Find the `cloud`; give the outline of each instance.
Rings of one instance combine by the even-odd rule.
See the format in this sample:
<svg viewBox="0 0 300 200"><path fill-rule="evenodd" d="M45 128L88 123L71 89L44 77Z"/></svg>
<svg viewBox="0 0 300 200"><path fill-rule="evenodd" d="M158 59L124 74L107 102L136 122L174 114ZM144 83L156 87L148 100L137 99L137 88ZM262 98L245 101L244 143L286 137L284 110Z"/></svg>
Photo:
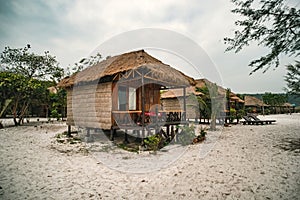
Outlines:
<svg viewBox="0 0 300 200"><path fill-rule="evenodd" d="M142 28L161 28L171 30L185 35L200 45L207 53L222 75L225 84L234 91L261 91L269 89L273 91L281 91L284 86L283 77L284 69L269 73L269 77L255 74L250 77L248 75L251 69L247 66L251 60L259 56L265 49L259 49L254 44L239 54L229 53L223 53L226 47L223 43L223 38L232 35L234 28L234 21L239 17L231 14L232 4L229 0L199 1L195 0L179 1L168 0L160 1L125 0L121 1L114 0L106 1L91 0L87 1L75 0L62 1L58 0L44 1L35 0L29 1L16 0L10 1L0 0L0 45L1 49L8 45L12 47L23 47L29 42L32 46L34 51L42 52L48 50L57 57L62 66L66 67L75 63L83 57L87 57L97 46L114 36L124 32ZM168 59L161 55L161 60L177 67L183 64L177 59ZM175 43L170 39L170 44Z"/></svg>

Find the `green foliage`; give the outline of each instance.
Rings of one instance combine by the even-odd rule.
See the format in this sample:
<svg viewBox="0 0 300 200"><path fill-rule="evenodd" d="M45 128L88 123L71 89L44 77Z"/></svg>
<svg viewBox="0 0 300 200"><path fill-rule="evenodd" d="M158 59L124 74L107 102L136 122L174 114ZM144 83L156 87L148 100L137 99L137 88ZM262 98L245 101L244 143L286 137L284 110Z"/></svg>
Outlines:
<svg viewBox="0 0 300 200"><path fill-rule="evenodd" d="M5 101L9 99L11 99L11 106L12 112L14 115L15 120L15 124L18 125L22 119L18 122L16 120L17 117L24 115L29 105L28 100L31 97L33 97L32 90L35 87L37 87L34 82L29 79L25 78L23 75L11 73L12 72L0 72L0 92L2 97L1 101ZM2 105L5 102L1 102Z"/></svg>
<svg viewBox="0 0 300 200"><path fill-rule="evenodd" d="M243 109L241 109L237 111L237 118L240 119L244 116L246 115L245 110Z"/></svg>
<svg viewBox="0 0 300 200"><path fill-rule="evenodd" d="M5 113L6 110L10 103L11 103L12 99L6 99L2 101L4 102L2 103L1 101L0 104L0 119L2 117L3 113Z"/></svg>
<svg viewBox="0 0 300 200"><path fill-rule="evenodd" d="M1 53L0 58L1 62L1 66L3 70L22 75L27 78L46 79L56 80L62 77L63 73L63 69L58 66L58 62L56 61L55 57L50 55L49 51L45 51L43 55L39 55L29 51L30 45L25 46L27 47L21 48L15 48L5 47L4 51Z"/></svg>
<svg viewBox="0 0 300 200"><path fill-rule="evenodd" d="M206 105L203 109L200 110L200 114L205 118L210 118L211 120L211 130L216 130L216 119L218 115L219 115L223 108L224 102L224 97L218 93L218 87L216 83L211 83L207 81L205 83L205 87L200 88L196 88L196 92L197 91L201 92L205 95L202 97L205 102L205 106Z"/></svg>
<svg viewBox="0 0 300 200"><path fill-rule="evenodd" d="M120 143L118 143L117 146L122 149L130 152L138 152L138 148L129 147L128 144ZM111 148L110 146L104 146L101 151L106 152L107 152L112 149Z"/></svg>
<svg viewBox="0 0 300 200"><path fill-rule="evenodd" d="M268 92L266 92L266 93L262 95L262 96L264 103L265 103L272 106L279 106L285 103L286 101L287 103L287 99L288 99L286 94L276 94Z"/></svg>
<svg viewBox="0 0 300 200"><path fill-rule="evenodd" d="M288 65L287 68L287 73L285 77L285 82L286 80L287 84L288 90L287 88L288 93L296 95L299 97L300 95L300 62L298 61L297 60L295 65Z"/></svg>
<svg viewBox="0 0 300 200"><path fill-rule="evenodd" d="M205 137L207 133L206 130L207 129L205 129L201 127L200 131L200 135L201 137Z"/></svg>
<svg viewBox="0 0 300 200"><path fill-rule="evenodd" d="M234 120L236 115L237 115L237 113L236 109L232 108L230 108L230 119L229 117L230 122L234 122L232 121Z"/></svg>
<svg viewBox="0 0 300 200"><path fill-rule="evenodd" d="M205 129L201 127L200 133L197 137L193 139L193 144L201 142L205 140L206 136L207 133Z"/></svg>
<svg viewBox="0 0 300 200"><path fill-rule="evenodd" d="M159 134L155 134L155 135L150 136L145 139L144 142L147 146L147 147L155 152L159 149L159 145L162 139L162 138Z"/></svg>
<svg viewBox="0 0 300 200"><path fill-rule="evenodd" d="M300 104L300 100L299 95L291 94L288 93L288 102L291 102L289 103L296 105L294 106L299 106Z"/></svg>
<svg viewBox="0 0 300 200"><path fill-rule="evenodd" d="M70 68L66 69L68 70L67 75L73 75L71 74L79 72L81 71L87 67L92 66L97 64L101 61L102 57L100 53L97 53L94 57L93 55L88 58L83 58L78 62L74 64L70 70Z"/></svg>
<svg viewBox="0 0 300 200"><path fill-rule="evenodd" d="M67 143L72 144L77 144L82 142L80 138L77 136L69 136L67 132L62 132L64 133L59 133L55 135L56 140L58 143L62 143L67 144Z"/></svg>
<svg viewBox="0 0 300 200"><path fill-rule="evenodd" d="M287 102L292 103L290 104L300 105L300 100L299 96L298 96L294 94L286 93L288 94L280 93L278 94L287 95ZM263 94L242 94L244 95L248 95L256 97L261 99Z"/></svg>
<svg viewBox="0 0 300 200"><path fill-rule="evenodd" d="M55 109L51 111L51 116L52 118L56 118L58 121L61 117L61 113L60 115L56 109Z"/></svg>
<svg viewBox="0 0 300 200"><path fill-rule="evenodd" d="M51 93L49 94L51 107L52 111L57 112L58 115L59 113L59 118L63 117L65 114L65 110L67 102L66 103L67 98L67 94L65 89L59 88L56 93ZM57 118L56 116L55 118Z"/></svg>
<svg viewBox="0 0 300 200"><path fill-rule="evenodd" d="M250 62L249 66L253 67L252 73L260 69L268 70L271 66L278 67L280 63L280 55L295 56L295 57L299 56L300 44L299 46L300 25L299 27L300 19L300 8L288 6L288 3L284 0L262 0L258 1L250 0L232 0L236 7L232 12L241 16L240 19L235 22L236 26L242 28L236 30L233 38L225 38L224 41L229 44L227 51L234 50L236 53L256 40L258 45L266 47L271 50L268 54ZM258 3L258 6L254 5Z"/></svg>
<svg viewBox="0 0 300 200"><path fill-rule="evenodd" d="M236 94L240 99L244 100L245 99L245 95L243 94Z"/></svg>
<svg viewBox="0 0 300 200"><path fill-rule="evenodd" d="M188 145L191 144L193 140L196 136L195 131L195 127L193 125L189 126L190 125L185 125L181 127L180 126L181 132L179 132L177 136L178 142L180 144L186 146L184 145Z"/></svg>
<svg viewBox="0 0 300 200"><path fill-rule="evenodd" d="M49 102L49 91L46 89L60 79L63 73L63 69L59 67L55 57L50 55L48 51L41 55L30 52L29 53L30 44L23 48L14 48L6 47L0 56L0 62L1 66L0 75L0 92L2 97L1 101L1 105L3 105L3 101L10 99L13 101L10 103L12 115L13 113L15 125L19 125L27 112L29 107L34 104L41 104ZM46 80L52 80L50 81L44 81Z"/></svg>
<svg viewBox="0 0 300 200"><path fill-rule="evenodd" d="M199 96L199 102L205 102L202 104L206 106L202 106L198 107L200 108L200 115L204 118L210 118L211 114L211 102L209 90L207 86L200 88L196 88L196 91L199 92L200 92L204 94L201 98L201 100Z"/></svg>

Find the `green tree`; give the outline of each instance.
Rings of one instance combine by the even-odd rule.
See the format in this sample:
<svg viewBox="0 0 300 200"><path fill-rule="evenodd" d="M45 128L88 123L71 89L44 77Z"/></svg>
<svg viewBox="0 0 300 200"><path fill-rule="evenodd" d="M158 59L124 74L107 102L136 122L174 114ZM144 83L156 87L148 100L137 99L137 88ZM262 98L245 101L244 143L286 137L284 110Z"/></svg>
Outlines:
<svg viewBox="0 0 300 200"><path fill-rule="evenodd" d="M13 88L12 89L11 84L5 84L5 79L11 80L10 79L10 73L2 72L0 70L0 97L1 95L0 102L0 118L5 114L7 109L11 103L12 101L12 96L11 92ZM3 128L3 125L1 121L0 122L0 128Z"/></svg>
<svg viewBox="0 0 300 200"><path fill-rule="evenodd" d="M266 93L262 95L262 98L264 102L265 103L273 107L274 109L275 107L275 113L279 112L278 111L277 108L281 109L280 108L280 106L282 106L286 101L287 103L288 96L285 94L276 94L268 92L266 92Z"/></svg>
<svg viewBox="0 0 300 200"><path fill-rule="evenodd" d="M272 106L277 106L281 105L286 102L287 102L287 95L283 94L276 94L268 92L266 92L266 93L262 95L262 96L264 103L265 103Z"/></svg>
<svg viewBox="0 0 300 200"><path fill-rule="evenodd" d="M49 51L45 51L43 55L39 55L35 53L29 51L31 47L28 45L23 48L15 48L5 47L4 51L0 54L0 61L2 70L12 72L16 74L20 74L27 78L33 78L43 80L47 80L49 79L54 81L58 81L62 77L63 73L63 69L61 68L56 60L55 56L50 56Z"/></svg>
<svg viewBox="0 0 300 200"><path fill-rule="evenodd" d="M230 108L230 104L231 90L232 89L228 88L226 90L226 108L229 112Z"/></svg>
<svg viewBox="0 0 300 200"><path fill-rule="evenodd" d="M203 93L203 96L199 97L199 105L200 105L202 106L199 106L200 111L200 113L201 117L208 118L210 118L211 114L211 101L209 93L209 90L207 86L205 86L201 88L196 88L196 91L199 92Z"/></svg>
<svg viewBox="0 0 300 200"><path fill-rule="evenodd" d="M52 117L60 118L61 117L63 118L65 116L65 112L67 101L67 93L65 89L61 88L57 88L57 92L54 93L50 93L51 107L51 113L58 113L56 114L58 115L54 114Z"/></svg>
<svg viewBox="0 0 300 200"><path fill-rule="evenodd" d="M241 16L241 20L235 22L236 26L242 28L235 31L235 34L233 38L225 38L224 41L229 45L226 51L234 50L237 53L246 46L255 41L257 41L258 45L266 47L270 50L270 52L259 58L250 62L249 66L253 67L252 73L260 69L264 69L264 73L272 66L276 68L280 63L280 55L295 56L299 56L300 44L300 11L298 8L289 6L285 0L262 0L258 1L250 0L230 0L235 4L236 8L232 12Z"/></svg>
<svg viewBox="0 0 300 200"><path fill-rule="evenodd" d="M78 72L81 71L87 67L92 66L97 64L101 61L102 57L100 53L97 53L97 54L93 56L92 54L89 58L82 58L79 62L75 63L74 64L72 68L70 70L70 66L67 70L68 71L67 74L68 76Z"/></svg>
<svg viewBox="0 0 300 200"><path fill-rule="evenodd" d="M291 65L291 64L287 66L287 71L288 71L285 77L285 81L287 82L287 89L288 93L293 94L299 96L300 96L300 62L298 61L297 60L295 65Z"/></svg>
<svg viewBox="0 0 300 200"><path fill-rule="evenodd" d="M203 114L208 117L210 116L211 120L210 129L212 130L216 130L216 122L217 118L223 110L222 110L224 107L224 96L220 95L218 91L218 87L216 83L214 83L206 82L205 84L206 86L202 88L197 88L196 90L203 93L204 94L203 99L204 100L206 105L202 111L201 114Z"/></svg>
<svg viewBox="0 0 300 200"><path fill-rule="evenodd" d="M6 105L7 106L2 108L10 108L10 111L13 116L13 118L15 125L20 125L29 108L30 104L38 105L47 103L47 86L48 88L50 83L46 84L47 82L31 78L30 80L22 75L9 72L0 72L0 93L2 97L1 102L2 105ZM2 115L5 112L3 111Z"/></svg>
<svg viewBox="0 0 300 200"><path fill-rule="evenodd" d="M10 72L1 72L0 78L1 92L3 99L2 101L6 101L10 100L12 105L9 107L12 109L12 113L14 116L14 121L17 126L20 122L17 122L17 117L24 115L26 110L28 107L28 103L25 101L26 97L30 92L31 88L29 89L27 81L25 77L19 74L15 74ZM21 122L22 118L20 118Z"/></svg>
<svg viewBox="0 0 300 200"><path fill-rule="evenodd" d="M15 125L19 125L23 119L27 111L29 106L33 101L41 95L42 91L45 91L45 86L41 80L50 80L54 83L61 78L63 73L63 69L59 67L58 63L55 58L56 57L50 55L49 52L45 52L44 55L39 55L29 51L30 45L25 46L27 47L21 48L15 48L5 47L4 51L0 54L1 74L0 84L5 90L5 97L2 99L12 99L11 106Z"/></svg>
<svg viewBox="0 0 300 200"><path fill-rule="evenodd" d="M211 100L211 120L210 129L212 130L216 130L216 122L217 116L220 112L221 107L222 103L220 102L224 99L218 94L218 87L215 83L210 85L209 86L209 92Z"/></svg>

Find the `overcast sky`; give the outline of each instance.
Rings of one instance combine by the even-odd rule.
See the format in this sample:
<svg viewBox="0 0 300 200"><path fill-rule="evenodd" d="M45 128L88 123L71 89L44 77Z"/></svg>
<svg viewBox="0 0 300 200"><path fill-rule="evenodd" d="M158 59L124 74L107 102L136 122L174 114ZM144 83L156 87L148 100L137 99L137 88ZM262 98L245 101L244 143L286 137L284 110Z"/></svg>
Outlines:
<svg viewBox="0 0 300 200"><path fill-rule="evenodd" d="M0 47L2 52L6 45L15 48L23 47L27 44L31 44L33 52L41 53L48 49L51 54L56 56L61 66L66 67L75 63L84 57L88 57L100 45L110 39L126 32L145 28L166 29L181 34L197 43L205 52L220 75L222 81L212 76L208 77L212 82L216 82L235 92L242 93L273 92L282 92L285 85L283 76L286 74L285 65L289 62L286 58L279 68L275 70L270 70L263 74L261 70L250 76L251 68L247 66L251 60L257 58L267 51L263 48L252 45L237 54L224 52L225 48L223 37L232 36L235 28L234 21L239 17L232 14L233 4L228 0L215 0L211 1L203 0L186 0L178 1L170 0L154 1L136 0L130 1L123 0L117 1L85 0L53 0L49 1L35 0L0 0ZM205 71L205 66L200 69L200 73L194 73L188 70L178 56L171 56L167 53L150 50L148 52L162 61L174 67L195 78L201 78L206 75L201 70ZM171 37L167 42L174 43ZM105 56L105 52L99 52ZM209 65L203 61L203 65Z"/></svg>

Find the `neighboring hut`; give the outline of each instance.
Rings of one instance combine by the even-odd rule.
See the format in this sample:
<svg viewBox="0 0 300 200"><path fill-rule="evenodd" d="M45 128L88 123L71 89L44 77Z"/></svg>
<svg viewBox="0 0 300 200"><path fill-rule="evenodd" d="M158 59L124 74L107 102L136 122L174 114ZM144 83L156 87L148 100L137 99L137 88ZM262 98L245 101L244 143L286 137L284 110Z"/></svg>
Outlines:
<svg viewBox="0 0 300 200"><path fill-rule="evenodd" d="M293 113L295 110L295 106L287 102L284 103L280 105L274 105L270 106L270 110L271 114L289 113Z"/></svg>
<svg viewBox="0 0 300 200"><path fill-rule="evenodd" d="M230 103L230 107L235 108L240 107L238 108L242 108L244 103L244 100L243 100L236 95L236 94L231 91L230 91L229 95ZM212 82L206 79L199 79L195 80L196 84L195 87L198 88L203 88L208 86L206 85L210 85L213 84ZM218 94L221 96L226 97L227 89L224 88L218 85L217 84L218 90Z"/></svg>
<svg viewBox="0 0 300 200"><path fill-rule="evenodd" d="M280 106L282 106L282 112L285 113L290 113L290 114L294 112L295 108L295 106L294 106L290 103L286 102Z"/></svg>
<svg viewBox="0 0 300 200"><path fill-rule="evenodd" d="M186 88L186 117L189 121L190 120L192 119L196 121L200 118L199 103L198 98L200 98L204 94L200 92L197 92L195 87L193 86L189 86L191 87ZM183 91L180 89L173 89L165 91L161 94L161 100L164 110L178 110L183 109L184 97Z"/></svg>
<svg viewBox="0 0 300 200"><path fill-rule="evenodd" d="M186 89L186 94L187 98L186 102L187 108L187 119L195 119L195 121L201 120L203 117L204 123L208 123L209 120L207 116L200 116L199 106L201 106L201 103L199 103L198 98L202 98L202 100L209 98L209 94L204 94L197 89L202 89L209 86L213 84L212 82L206 79L197 79L194 86L191 86ZM175 89L169 90L165 92L161 95L162 102L164 109L179 109L183 107L183 103L182 98L183 95L182 90ZM237 96L237 95L232 92L230 92L228 105L228 109L224 103L224 109L220 110L223 113L219 113L221 122L227 119L221 119L222 117L224 118L227 113L229 113L230 108L234 108L235 110L239 110L243 108L244 101ZM225 99L227 91L226 89L222 87L217 85L218 89L218 96ZM237 116L229 116L233 117L237 118ZM209 93L209 87L208 90Z"/></svg>
<svg viewBox="0 0 300 200"><path fill-rule="evenodd" d="M246 96L244 97L245 105L244 103L245 109L247 112L256 113L263 113L264 115L264 109L267 107L269 107L269 105L264 103L263 101L253 96Z"/></svg>
<svg viewBox="0 0 300 200"><path fill-rule="evenodd" d="M83 127L90 129L101 129L114 131L119 128L126 129L133 129L145 131L145 128L152 128L150 125L154 120L162 122L166 126L177 124L186 121L186 106L176 112L166 112L161 109L160 94L161 89L180 88L185 96L186 90L184 89L194 83L193 79L185 75L181 72L163 63L157 59L147 54L144 50L140 50L111 57L93 66L89 67L78 73L62 80L57 86L66 88L67 92L67 125ZM176 114L177 118L170 118Z"/></svg>
<svg viewBox="0 0 300 200"><path fill-rule="evenodd" d="M238 123L239 119L239 116L237 115L238 111L243 109L244 105L244 101L240 98L234 93L233 92L218 85L217 84L218 95L221 100L222 98L226 100L226 104L224 101L224 109L221 109L219 115L219 123L230 122L234 119L236 119ZM199 79L195 80L196 84L195 87L201 90L202 88L202 90L207 87L209 93L210 88L209 87L214 84L210 81L206 79ZM200 121L204 120L204 124L205 123L207 119L209 122L209 117L208 115L208 120L205 116L204 117L200 116ZM231 108L235 110L235 112L234 116L230 116L232 115L230 112ZM205 94L202 96L209 95L205 99L210 98L209 94Z"/></svg>

